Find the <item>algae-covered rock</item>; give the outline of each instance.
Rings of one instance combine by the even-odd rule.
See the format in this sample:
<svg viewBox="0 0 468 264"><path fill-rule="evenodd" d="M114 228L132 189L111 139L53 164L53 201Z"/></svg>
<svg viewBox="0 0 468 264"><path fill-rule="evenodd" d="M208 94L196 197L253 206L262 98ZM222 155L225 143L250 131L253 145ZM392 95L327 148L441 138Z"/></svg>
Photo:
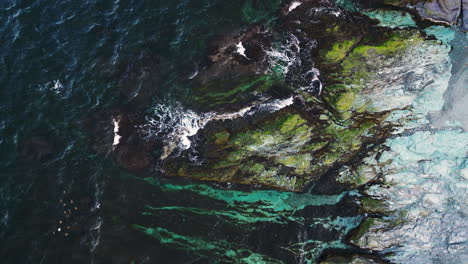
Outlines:
<svg viewBox="0 0 468 264"><path fill-rule="evenodd" d="M164 154L160 156L163 161L163 169L168 176L180 176L203 180L260 185L286 190L300 191L332 169L341 167L355 158L354 163L359 164L369 151L366 147L378 143L388 136L392 125L385 121L390 111L407 107L426 86L426 69L446 59L440 49L441 44L435 40L426 40L424 34L417 29L393 30L379 26L377 22L367 16L348 12L336 6L333 1L299 1L294 7L285 9L279 14L278 23L271 28L257 25L216 38L211 42L207 66L187 82L193 87L195 106L199 111L210 111L198 115L194 113L195 119L190 121L180 118L184 122L193 122L192 127L186 128L181 124L167 136ZM157 163L157 158L153 156L152 147L159 146L160 142L138 140L138 132L120 133L128 129L122 129L117 133L120 143L113 146L110 140L103 152L110 153L124 167L130 169L147 168ZM353 166L349 172L333 176L339 182L356 186L365 184L375 178L375 172ZM289 60L286 75L277 74L271 61L272 51L285 35L293 42L283 54ZM266 111L257 102L288 97L292 102ZM134 119L127 126L142 127L142 120ZM124 114L119 118L123 128L129 119ZM112 118L107 118L108 132L112 134ZM319 82L319 89L307 89ZM180 151L172 152L179 145L183 145ZM177 133L182 133L183 139L177 138Z"/></svg>
<svg viewBox="0 0 468 264"><path fill-rule="evenodd" d="M370 217L363 221L350 237L350 243L351 243L362 248L373 250L382 250L391 248L399 244L402 240L401 233L409 232L409 228L405 227L404 224L407 219L407 211L400 211L396 214L380 218Z"/></svg>
<svg viewBox="0 0 468 264"><path fill-rule="evenodd" d="M388 210L388 206L387 206L385 201L383 200L371 197L363 197L361 200L362 207L363 211L370 213L386 213Z"/></svg>
<svg viewBox="0 0 468 264"><path fill-rule="evenodd" d="M246 81L239 76L231 83L221 83L216 89L226 91L209 94L205 91L197 100L213 107L240 102L254 94L274 90L275 77L280 79L278 87L284 87L286 94L293 94L297 78L308 79L295 66L303 68L311 57L316 61L315 65L324 75L325 86L322 94L312 94L299 88L297 94L304 99L303 103L272 113L263 114L250 120L243 118L221 121L209 124L194 137L196 147L179 157L171 157L163 163L166 175L189 177L202 180L260 185L286 190L300 191L334 167L340 167L357 155L368 146L388 136L391 124L383 122L391 110L407 108L425 87L426 67L432 67L435 59L436 63L445 60L438 41L425 39L425 35L416 29L391 30L379 26L371 19L363 15L353 15L353 24L345 11L326 1L325 6L314 1L303 1L289 12L282 11L279 28L294 33L299 43L297 49L289 52L299 52L284 82L278 76L258 75L255 80L248 76ZM356 186L365 184L376 177L376 171L357 167L335 177L339 182ZM224 64L226 58L230 63L237 58L220 52L219 59L219 74L225 74ZM202 75L198 78L201 83L216 83L219 75ZM308 53L300 52L303 41L306 49L310 49ZM305 39L315 39L315 44L311 47ZM246 67L254 67L255 62L245 62ZM195 154L197 162L190 162ZM258 57L263 62L263 55ZM256 38L254 33L250 39ZM312 19L318 20L311 24Z"/></svg>
<svg viewBox="0 0 468 264"><path fill-rule="evenodd" d="M373 167L363 165L358 167L357 169L347 166L343 166L337 176L336 180L341 183L346 184L353 186L360 186L368 183L373 180L377 179L377 173Z"/></svg>
<svg viewBox="0 0 468 264"><path fill-rule="evenodd" d="M309 184L317 179L332 167L347 161L354 156L358 154L363 145L382 135L377 125L382 119L378 116L363 116L351 121L345 126L337 124L330 119L321 120L319 116L314 116L289 107L248 124L242 129L238 129L237 121L226 121L213 124L211 129L204 129L203 141L197 142L196 152L203 160L202 164L192 165L188 162L175 157L164 162L167 175L191 177L196 179L247 184L259 184L292 191L302 191Z"/></svg>
<svg viewBox="0 0 468 264"><path fill-rule="evenodd" d="M349 110L358 112L367 111L380 111L398 109L402 109L410 105L424 90L430 83L430 73L435 65L444 65L446 60L445 54L447 48L438 41L434 40L425 40L424 35L417 30L398 30L390 32L384 32L379 36L372 35L368 36L351 50L348 55L342 60L334 73L330 74L328 79L329 85L324 96L325 100L337 111L347 118L346 114ZM443 71L442 67L439 71Z"/></svg>
<svg viewBox="0 0 468 264"><path fill-rule="evenodd" d="M208 110L224 108L225 110L231 104L244 104L249 101L252 101L255 95L264 92L273 86L277 85L281 82L276 77L265 73L269 65L266 51L271 45L271 35L264 26L252 26L242 31L235 31L215 38L209 43L209 47L208 63L205 68L191 78L189 85L193 87L194 93L194 99L199 105L201 110Z"/></svg>

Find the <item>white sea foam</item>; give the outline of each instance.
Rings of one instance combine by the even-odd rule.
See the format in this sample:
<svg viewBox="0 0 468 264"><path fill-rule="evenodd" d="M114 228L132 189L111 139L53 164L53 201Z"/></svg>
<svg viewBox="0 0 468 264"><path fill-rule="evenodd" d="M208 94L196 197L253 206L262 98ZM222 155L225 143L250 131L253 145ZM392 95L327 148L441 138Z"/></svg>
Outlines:
<svg viewBox="0 0 468 264"><path fill-rule="evenodd" d="M245 53L246 50L242 43L243 42L240 42L236 45L237 49L237 53L238 53L248 59L248 58Z"/></svg>
<svg viewBox="0 0 468 264"><path fill-rule="evenodd" d="M63 84L59 81L61 80L55 80L51 82L49 82L48 81L47 86L50 86L50 90L57 94L61 93L63 90Z"/></svg>
<svg viewBox="0 0 468 264"><path fill-rule="evenodd" d="M294 2L293 1L289 7L288 12L288 13L290 12L302 4L303 3L295 1Z"/></svg>
<svg viewBox="0 0 468 264"><path fill-rule="evenodd" d="M158 104L154 107L153 114L147 118L147 123L140 127L147 139L157 136L164 137L164 152L160 159L165 159L176 150L185 150L191 148L191 142L190 137L196 135L198 131L206 126L210 122L216 120L229 120L244 116L254 114L259 108L263 111L273 112L288 106L292 104L294 100L293 96L285 99L267 100L265 102L248 106L243 108L238 111L230 113L224 113L208 112L199 114L189 109L186 109L179 104L168 105L166 104Z"/></svg>
<svg viewBox="0 0 468 264"><path fill-rule="evenodd" d="M305 75L306 78L309 82L307 86L301 87L299 88L302 90L308 92L315 92L313 91L314 87L314 83L318 83L319 84L318 89L318 95L320 95L322 93L323 85L319 78L320 74L320 71L316 68L312 68L312 69L308 71Z"/></svg>
<svg viewBox="0 0 468 264"><path fill-rule="evenodd" d="M275 47L271 49L266 51L270 62L270 66L274 71L279 73L285 75L289 72L291 66L298 62L300 60L299 56L301 48L299 47L300 42L298 38L294 35L290 34L285 44L278 47Z"/></svg>
<svg viewBox="0 0 468 264"><path fill-rule="evenodd" d="M114 127L113 130L114 134L113 143L113 147L117 146L120 142L121 136L118 134L119 130L119 121L115 118L113 118L113 123Z"/></svg>

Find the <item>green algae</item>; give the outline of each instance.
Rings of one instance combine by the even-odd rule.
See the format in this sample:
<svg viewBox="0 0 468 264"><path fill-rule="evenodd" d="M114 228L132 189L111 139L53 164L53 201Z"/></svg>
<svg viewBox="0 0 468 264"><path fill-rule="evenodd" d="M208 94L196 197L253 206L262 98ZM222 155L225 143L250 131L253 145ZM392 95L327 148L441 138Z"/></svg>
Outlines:
<svg viewBox="0 0 468 264"><path fill-rule="evenodd" d="M307 123L306 122L301 116L297 114L293 114L286 117L278 123L281 134L285 134L289 133L295 129L299 126L300 126Z"/></svg>
<svg viewBox="0 0 468 264"><path fill-rule="evenodd" d="M383 32L381 36L368 36L358 43L353 46L351 50L347 51L345 57L340 57L344 54L333 55L340 60L338 71L330 75L334 83L326 88L327 93L324 97L327 103L335 109L339 113L342 120L346 120L352 117L352 112L364 112L370 109L372 102L365 98L362 92L374 78L378 78L378 70L397 58L403 56L412 47L421 43L423 39L418 30L398 30L400 31Z"/></svg>
<svg viewBox="0 0 468 264"><path fill-rule="evenodd" d="M233 103L239 102L242 98L242 95L246 93L261 92L266 91L275 85L279 85L282 81L278 77L271 75L262 75L254 77L241 79L242 80L229 80L212 82L202 87L198 87L196 90L198 95L194 97L194 100L202 104L212 107L222 104Z"/></svg>
<svg viewBox="0 0 468 264"><path fill-rule="evenodd" d="M385 201L369 197L365 197L361 199L362 206L364 211L368 212L379 213L383 213L387 211L387 207Z"/></svg>
<svg viewBox="0 0 468 264"><path fill-rule="evenodd" d="M225 131L223 131L221 132L216 133L213 135L215 143L219 145L227 143L230 136L229 132Z"/></svg>
<svg viewBox="0 0 468 264"><path fill-rule="evenodd" d="M345 83L353 85L351 88L361 87L363 83L369 79L372 72L377 70L373 64L373 58L386 57L393 57L397 54L402 54L410 47L415 45L423 40L419 34L414 32L401 31L397 31L388 34L387 39L381 45L367 45L363 44L355 47L341 64L342 71L340 75L345 78Z"/></svg>
<svg viewBox="0 0 468 264"><path fill-rule="evenodd" d="M330 153L345 153L350 150L355 150L359 149L362 144L363 136L372 134L372 128L377 124L372 121L362 122L358 127L349 127L339 126L333 123L325 129L326 131L335 136L335 140L330 143Z"/></svg>
<svg viewBox="0 0 468 264"><path fill-rule="evenodd" d="M358 244L358 241L368 232L370 228L376 224L378 220L380 219L376 218L368 217L370 218L366 218L359 226L356 231L352 236L350 240L352 242L356 244Z"/></svg>
<svg viewBox="0 0 468 264"><path fill-rule="evenodd" d="M259 184L289 191L302 191L311 183L337 163L345 162L358 153L361 148L368 138L374 137L376 131L376 125L380 122L380 118L351 120L338 126L332 119L316 121L312 123L296 112L286 109L276 113L270 118L266 119L249 129L235 132L224 130L214 132L211 137L211 142L204 143L211 158L199 167L190 167L185 164L175 164L177 170L165 170L173 175L195 178L195 179L248 184Z"/></svg>
<svg viewBox="0 0 468 264"><path fill-rule="evenodd" d="M341 64L342 72L341 70L341 75L345 77L345 83L351 85L350 87L357 91L359 91L363 83L369 80L371 72L377 70L370 66L372 66L370 58L380 56L389 57L393 56L397 53L401 53L407 49L410 45L409 36L405 36L405 34L393 34L389 39L380 45L359 45L354 48L346 59Z"/></svg>
<svg viewBox="0 0 468 264"><path fill-rule="evenodd" d="M285 166L295 168L295 172L298 174L303 174L308 171L310 170L311 166L312 155L308 153L306 154L300 154L289 156L282 158L279 159L279 163L285 165Z"/></svg>
<svg viewBox="0 0 468 264"><path fill-rule="evenodd" d="M354 170L350 169L345 170L341 172L337 178L337 181L341 183L348 184L354 186L360 186L366 184L370 181L376 178L376 174L373 170L373 168L369 167L363 165Z"/></svg>
<svg viewBox="0 0 468 264"><path fill-rule="evenodd" d="M356 39L352 39L350 40L346 40L340 43L337 43L333 44L332 48L323 55L324 58L326 63L337 63L341 61L346 57L348 53L357 42L357 40Z"/></svg>
<svg viewBox="0 0 468 264"><path fill-rule="evenodd" d="M351 109L356 98L356 94L354 92L348 91L349 92L342 93L337 97L335 102L334 103L335 109L341 112L345 112Z"/></svg>

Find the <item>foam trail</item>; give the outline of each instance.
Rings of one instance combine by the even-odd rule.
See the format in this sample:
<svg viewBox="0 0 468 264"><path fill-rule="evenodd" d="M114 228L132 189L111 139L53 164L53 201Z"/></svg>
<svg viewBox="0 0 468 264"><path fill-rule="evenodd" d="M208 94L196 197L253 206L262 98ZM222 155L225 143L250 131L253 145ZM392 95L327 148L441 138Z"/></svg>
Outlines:
<svg viewBox="0 0 468 264"><path fill-rule="evenodd" d="M238 53L242 56L248 59L248 58L245 53L246 50L242 43L243 42L240 42L236 45L237 49L237 53Z"/></svg>
<svg viewBox="0 0 468 264"><path fill-rule="evenodd" d="M296 2L292 2L290 6L289 5L288 13L292 11L303 3L299 2L295 1Z"/></svg>
<svg viewBox="0 0 468 264"><path fill-rule="evenodd" d="M117 146L120 142L121 136L118 134L119 130L119 123L117 119L113 118L113 122L114 128L113 130L114 134L113 143L113 147Z"/></svg>
<svg viewBox="0 0 468 264"><path fill-rule="evenodd" d="M274 48L266 51L269 58L271 67L281 74L286 75L289 71L292 66L300 62L299 53L300 55L300 42L298 38L294 35L290 34L285 44L278 48Z"/></svg>
<svg viewBox="0 0 468 264"><path fill-rule="evenodd" d="M257 110L261 110L271 112L277 111L294 103L294 96L284 99L278 99L256 105L251 105L231 113L221 113L211 112L198 114L193 111L188 109L184 109L181 105L169 106L162 104L156 105L154 113L158 119L152 117L148 119L148 123L141 127L147 138L153 137L158 135L163 134L165 143L164 152L160 159L165 159L177 149L184 150L191 148L191 142L190 137L196 135L198 131L206 126L210 122L216 120L229 120L248 115L254 114Z"/></svg>

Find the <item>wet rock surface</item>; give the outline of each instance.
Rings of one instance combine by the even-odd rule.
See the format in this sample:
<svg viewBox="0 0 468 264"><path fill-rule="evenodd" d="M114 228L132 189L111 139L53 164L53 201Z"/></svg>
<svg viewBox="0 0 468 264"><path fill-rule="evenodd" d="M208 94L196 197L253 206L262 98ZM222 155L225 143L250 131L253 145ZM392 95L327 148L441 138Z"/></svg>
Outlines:
<svg viewBox="0 0 468 264"><path fill-rule="evenodd" d="M375 7L388 5L407 9L417 13L422 18L432 22L453 25L457 24L459 19L463 20L461 24L466 30L466 22L465 22L466 13L462 11L467 8L468 3L464 0L393 0L387 0L371 1L361 0L360 3L366 7Z"/></svg>
<svg viewBox="0 0 468 264"><path fill-rule="evenodd" d="M292 39L296 40L295 49L288 56L296 59L289 66L284 85L291 86L290 94L296 97L296 103L278 112L253 118L243 115L237 119L217 122L201 129L193 139L196 146L180 156L170 156L165 162L163 168L167 175L190 177L203 180L265 185L284 190L301 191L332 168L342 165L382 138L387 137L392 125L383 122L391 110L406 108L428 85L419 83L426 72L417 69L427 67L423 60L411 60L418 51L414 47L425 50L437 49L440 44L435 41L426 41L422 33L414 29L392 31L376 26L373 21L364 16L353 15L351 24L351 15L330 3L318 7L315 1L306 1L289 12L283 10L280 27L286 38L286 43ZM318 69L313 73L323 89L317 90L302 89L308 73L304 69ZM415 68L409 72L398 65L404 64ZM318 78L318 71L326 77ZM431 58L426 61L429 68ZM391 100L398 95L399 100ZM396 80L393 76L402 76Z"/></svg>
<svg viewBox="0 0 468 264"><path fill-rule="evenodd" d="M359 189L359 212L368 217L349 236L349 243L369 252L393 250L410 239L418 240L418 244L434 242L432 237L420 239L406 234L417 228L412 223L421 218L420 212L409 212L387 201L391 195L385 191L393 188L390 180L403 177L392 172L401 170L416 174L417 166L395 165L397 154L389 142L396 137L407 137L399 128L410 130L423 124L428 111L436 109L440 102L425 104L427 98L442 98L445 83L451 67L447 58L450 48L436 38L439 28L418 29L410 14L397 11L367 10L365 14L352 13L335 5L333 1L286 1L278 16L277 23L269 27L255 25L215 38L210 44L206 63L184 81L193 88L195 101L192 106L198 112L191 112L170 126L174 127L166 138L161 137L158 130L152 138L141 128L160 129L165 121L164 117L151 121L141 113L118 111L101 113L92 118L91 132L97 137L92 145L95 151L109 156L122 167L135 172L145 171L158 165L166 178L180 177L226 184L239 184L284 191L303 192L328 176L327 183ZM453 2L387 1L372 4L360 1L365 7L390 5L417 10L422 17L438 22L454 24L462 5ZM380 263L375 259L356 255L346 256L330 256L320 263ZM444 203L437 194L430 194L418 199L427 209ZM159 238L171 235L165 231L140 227L142 231ZM452 251L460 251L458 237L449 242ZM440 219L435 216L426 223L440 223ZM397 21L383 19L385 15L398 17ZM413 159L417 164L425 163L423 158ZM466 235L462 232L458 232L459 238ZM435 81L433 76L442 76ZM431 216L426 210L424 216Z"/></svg>
<svg viewBox="0 0 468 264"><path fill-rule="evenodd" d="M440 44L435 41L425 40L424 34L415 29L392 30L377 26L375 21L363 15L353 14L334 5L333 1L298 1L291 10L292 3L286 4L280 13L278 23L269 32L266 27L255 25L243 30L215 38L211 43L206 67L191 77L189 81L195 88L195 100L203 110L216 109L194 121L193 133L188 131L184 139L170 138L170 148L162 147L161 139L145 137L138 129L148 121L139 114L113 112L110 117L98 119L101 124L94 128L106 144L95 142L94 149L101 153L108 153L122 167L132 170L148 169L158 163L158 156L165 160L162 167L167 176L180 176L213 181L260 185L286 190L301 191L328 171L345 163L388 136L393 124L384 121L392 110L406 108L429 84L420 83L428 73L423 68L431 66L430 56L425 62L417 52L433 52ZM260 101L268 102L272 98L281 99L291 97L287 104L277 107L280 111L262 110L254 105ZM186 141L194 141L184 143L187 149L173 152L178 144ZM351 184L350 179L363 180L352 176L341 182ZM413 69L401 68L402 63ZM120 126L117 132L113 131L116 125ZM288 49L282 51L278 44ZM219 114L227 111L233 114ZM111 144L118 136L118 142ZM284 54L279 58L274 54Z"/></svg>
<svg viewBox="0 0 468 264"><path fill-rule="evenodd" d="M190 85L194 87L195 101L200 104L200 110L206 111L215 109L232 110L237 108L241 105L252 102L256 93L264 92L276 84L275 78L265 73L268 66L268 60L266 51L271 47L271 35L264 26L253 26L243 31L230 33L222 36L218 36L209 43L208 54L208 63L199 71L198 71L188 78L192 80Z"/></svg>

